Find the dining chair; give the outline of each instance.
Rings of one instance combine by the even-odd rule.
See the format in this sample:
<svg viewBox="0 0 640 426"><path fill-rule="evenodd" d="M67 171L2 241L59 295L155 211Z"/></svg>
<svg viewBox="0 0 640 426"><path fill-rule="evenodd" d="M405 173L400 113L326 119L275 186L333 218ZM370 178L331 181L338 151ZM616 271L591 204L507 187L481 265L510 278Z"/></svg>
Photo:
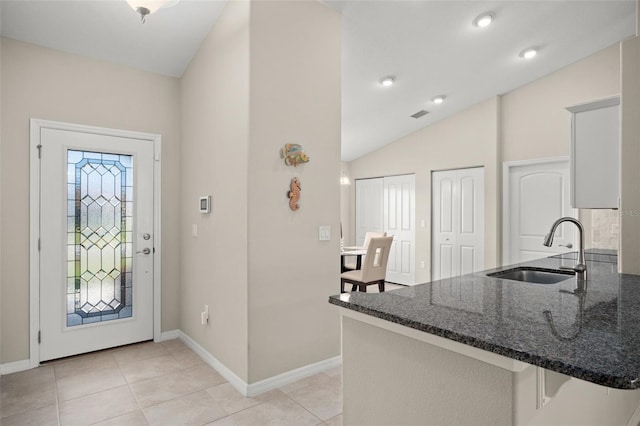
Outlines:
<svg viewBox="0 0 640 426"><path fill-rule="evenodd" d="M352 285L351 291L355 291L357 287L360 292L366 292L367 285L377 284L380 292L385 292L385 282L387 265L391 246L393 241L393 236L384 237L371 238L368 245L367 252L362 262L362 266L360 270L354 270L345 272L341 274L341 280L340 289L341 293L345 292L344 288L346 283Z"/></svg>
<svg viewBox="0 0 640 426"><path fill-rule="evenodd" d="M386 236L386 232L376 232L368 231L367 233L366 231L362 249L367 250L371 238L377 238ZM356 260L354 259L345 259L344 266L344 270L357 270ZM353 258L353 256L350 257Z"/></svg>

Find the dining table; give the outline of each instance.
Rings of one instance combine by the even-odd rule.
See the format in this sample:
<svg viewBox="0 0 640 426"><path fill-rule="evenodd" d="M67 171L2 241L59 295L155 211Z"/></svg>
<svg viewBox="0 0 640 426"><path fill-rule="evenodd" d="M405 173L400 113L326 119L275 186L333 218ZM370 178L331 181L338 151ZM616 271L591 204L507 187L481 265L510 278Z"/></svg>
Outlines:
<svg viewBox="0 0 640 426"><path fill-rule="evenodd" d="M367 250L362 247L356 246L350 246L348 247L343 247L341 251L341 273L351 269L346 268L345 263L345 257L350 256L356 256L356 270L361 269L362 256L366 254Z"/></svg>

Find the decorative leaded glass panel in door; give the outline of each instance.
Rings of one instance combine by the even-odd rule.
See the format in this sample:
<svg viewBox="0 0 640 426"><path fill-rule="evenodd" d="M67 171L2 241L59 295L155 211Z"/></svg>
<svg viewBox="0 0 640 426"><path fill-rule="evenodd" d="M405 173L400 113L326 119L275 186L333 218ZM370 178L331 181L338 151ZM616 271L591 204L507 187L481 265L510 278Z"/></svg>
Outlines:
<svg viewBox="0 0 640 426"><path fill-rule="evenodd" d="M132 274L131 270L133 241L132 234L133 189L132 184L132 156L72 150L68 150L67 233L68 237L67 248L67 327L128 317L132 316Z"/></svg>

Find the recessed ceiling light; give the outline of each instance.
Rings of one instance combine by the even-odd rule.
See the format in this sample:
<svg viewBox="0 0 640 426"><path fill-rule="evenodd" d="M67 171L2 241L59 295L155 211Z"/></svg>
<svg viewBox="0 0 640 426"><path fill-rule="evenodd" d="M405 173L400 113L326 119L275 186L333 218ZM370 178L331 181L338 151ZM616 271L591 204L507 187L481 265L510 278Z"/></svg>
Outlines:
<svg viewBox="0 0 640 426"><path fill-rule="evenodd" d="M473 25L477 27L486 27L490 25L495 17L495 13L493 12L486 12L476 17L473 21Z"/></svg>
<svg viewBox="0 0 640 426"><path fill-rule="evenodd" d="M522 51L519 55L521 57L526 59L530 59L536 56L538 51L538 48L536 47L531 47Z"/></svg>
<svg viewBox="0 0 640 426"><path fill-rule="evenodd" d="M381 85L387 87L392 86L395 82L395 77L393 76L388 76L381 79L380 82Z"/></svg>
<svg viewBox="0 0 640 426"><path fill-rule="evenodd" d="M446 96L442 95L441 95L434 97L432 100L432 102L436 104L440 104L443 103Z"/></svg>

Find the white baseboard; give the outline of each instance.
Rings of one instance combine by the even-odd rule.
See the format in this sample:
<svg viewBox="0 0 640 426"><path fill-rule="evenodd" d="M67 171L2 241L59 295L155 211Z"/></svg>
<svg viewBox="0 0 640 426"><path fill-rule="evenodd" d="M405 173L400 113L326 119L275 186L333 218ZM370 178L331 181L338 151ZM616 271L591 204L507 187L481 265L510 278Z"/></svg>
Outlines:
<svg viewBox="0 0 640 426"><path fill-rule="evenodd" d="M159 342L180 338L181 332L180 330L171 330L166 332L162 332L159 338L155 339L154 340L154 341Z"/></svg>
<svg viewBox="0 0 640 426"><path fill-rule="evenodd" d="M253 397L265 392L272 390L301 379L341 365L342 361L340 356L332 358L312 364L271 377L252 384L248 384L200 345L182 331L178 331L180 339L220 374L237 390L244 396L249 397Z"/></svg>
<svg viewBox="0 0 640 426"><path fill-rule="evenodd" d="M251 384L247 383L195 341L180 330L172 330L163 333L154 341L159 342L179 338L189 347L220 374L237 390L243 395L248 397L252 397L288 384L309 376L334 368L341 365L342 359L338 356L292 370ZM3 375L26 370L32 369L29 359L8 363L0 364L0 375ZM640 415L640 408L634 414L634 418ZM638 425L637 421L634 426Z"/></svg>
<svg viewBox="0 0 640 426"><path fill-rule="evenodd" d="M341 355L315 363L307 365L251 384L248 385L248 391L246 396L252 397L271 390L276 389L282 386L327 370L340 366L342 363Z"/></svg>
<svg viewBox="0 0 640 426"><path fill-rule="evenodd" d="M179 333L179 338L190 348L221 375L237 390L244 396L248 395L247 391L248 387L247 383L243 380L194 340L180 330Z"/></svg>
<svg viewBox="0 0 640 426"><path fill-rule="evenodd" d="M18 361L2 364L0 364L0 375L3 375L26 370L31 369L31 364L29 359Z"/></svg>

